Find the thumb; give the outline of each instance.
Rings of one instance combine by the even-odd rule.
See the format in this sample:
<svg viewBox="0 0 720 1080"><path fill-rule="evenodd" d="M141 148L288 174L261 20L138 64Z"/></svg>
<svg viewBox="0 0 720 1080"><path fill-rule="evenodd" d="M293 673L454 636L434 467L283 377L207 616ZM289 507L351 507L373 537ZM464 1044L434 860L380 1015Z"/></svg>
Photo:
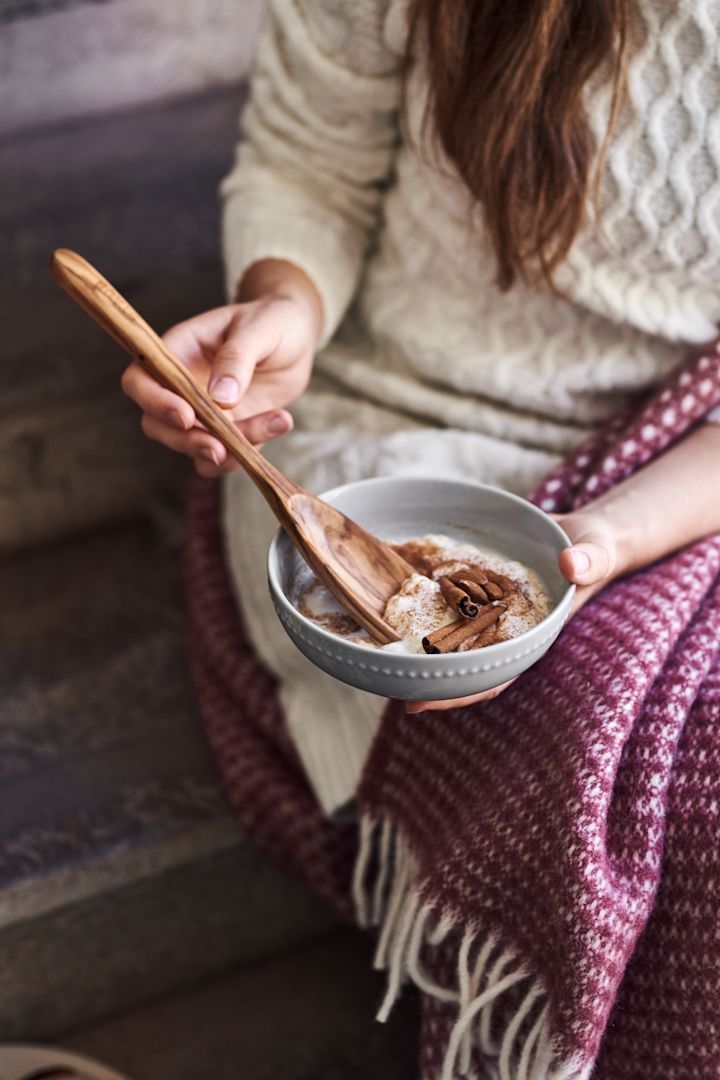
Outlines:
<svg viewBox="0 0 720 1080"><path fill-rule="evenodd" d="M619 538L616 529L604 514L587 508L562 515L552 515L565 531L571 544L559 554L558 563L560 571L571 582L584 587L607 583L624 570L620 565Z"/></svg>
<svg viewBox="0 0 720 1080"><path fill-rule="evenodd" d="M224 341L213 359L209 391L213 399L225 409L236 405L248 389L257 365L274 350L276 343L269 331L268 320L250 319L236 316L231 322Z"/></svg>
<svg viewBox="0 0 720 1080"><path fill-rule="evenodd" d="M616 557L612 545L604 538L595 538L590 535L564 550L559 557L559 567L564 576L571 582L580 585L593 585L610 579L615 571Z"/></svg>

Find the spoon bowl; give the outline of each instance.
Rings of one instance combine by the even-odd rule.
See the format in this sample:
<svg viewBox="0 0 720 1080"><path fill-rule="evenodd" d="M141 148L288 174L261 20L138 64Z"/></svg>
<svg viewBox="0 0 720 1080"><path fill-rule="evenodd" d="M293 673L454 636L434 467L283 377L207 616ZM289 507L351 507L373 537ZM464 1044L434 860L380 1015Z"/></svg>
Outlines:
<svg viewBox="0 0 720 1080"><path fill-rule="evenodd" d="M271 596L281 622L296 646L318 667L347 684L385 697L403 700L438 700L468 696L493 688L522 673L542 657L557 637L570 611L575 589L558 570L558 554L571 543L563 530L552 518L523 498L491 486L475 482L435 478L389 477L354 482L325 493L322 498L386 541L406 541L434 532L493 551L523 564L537 573L551 598L552 609L540 623L516 637L480 649L439 655L410 654L391 648L377 648L333 634L301 613L295 604L312 577L309 569L281 531L276 534L269 549L268 572Z"/></svg>
<svg viewBox="0 0 720 1080"><path fill-rule="evenodd" d="M291 541L343 607L381 645L397 640L397 633L382 619L386 603L413 571L411 566L387 545L332 506L299 487L266 460L236 427L231 418L216 404L207 391L117 290L83 257L65 248L54 251L50 266L57 283L156 380L188 402L207 429L220 440L250 476L271 507Z"/></svg>

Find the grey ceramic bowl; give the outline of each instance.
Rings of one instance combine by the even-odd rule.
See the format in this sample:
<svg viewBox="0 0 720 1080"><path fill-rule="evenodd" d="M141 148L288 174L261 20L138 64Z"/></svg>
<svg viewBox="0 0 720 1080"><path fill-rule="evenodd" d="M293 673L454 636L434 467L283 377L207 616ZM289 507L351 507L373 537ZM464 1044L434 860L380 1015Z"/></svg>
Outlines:
<svg viewBox="0 0 720 1080"><path fill-rule="evenodd" d="M557 569L557 555L570 543L565 533L549 516L522 498L481 483L404 477L371 479L341 486L326 493L322 497L380 538L398 542L431 533L440 533L487 548L527 565L539 575L554 602L550 613L541 623L514 639L458 654L412 655L385 652L335 636L298 612L289 597L296 596L311 573L282 530L276 534L269 549L268 570L271 595L280 620L294 643L315 665L345 683L379 695L402 700L436 700L467 696L495 687L527 669L545 653L559 633L570 611L574 590Z"/></svg>

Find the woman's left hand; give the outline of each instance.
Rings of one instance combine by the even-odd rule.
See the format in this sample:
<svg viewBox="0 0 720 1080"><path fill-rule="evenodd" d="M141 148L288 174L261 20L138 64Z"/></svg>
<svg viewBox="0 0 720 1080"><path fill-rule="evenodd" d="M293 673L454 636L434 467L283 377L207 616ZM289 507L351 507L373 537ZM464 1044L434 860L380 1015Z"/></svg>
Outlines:
<svg viewBox="0 0 720 1080"><path fill-rule="evenodd" d="M555 517L573 543L559 555L559 566L565 577L577 585L571 616L594 595L616 578L660 559L696 540L720 531L720 423L709 422L698 426L654 460L580 510ZM497 696L509 683L477 696L439 702L408 702L405 706L407 713L454 708Z"/></svg>
<svg viewBox="0 0 720 1080"><path fill-rule="evenodd" d="M559 567L564 576L577 587L569 618L576 613L592 596L629 568L624 565L623 550L623 540L602 510L593 511L591 506L584 510L564 515L553 515L571 539L572 544L559 555ZM405 711L409 714L461 707L496 697L515 680L510 680L493 689L477 695L456 699L437 701L414 701L405 703Z"/></svg>

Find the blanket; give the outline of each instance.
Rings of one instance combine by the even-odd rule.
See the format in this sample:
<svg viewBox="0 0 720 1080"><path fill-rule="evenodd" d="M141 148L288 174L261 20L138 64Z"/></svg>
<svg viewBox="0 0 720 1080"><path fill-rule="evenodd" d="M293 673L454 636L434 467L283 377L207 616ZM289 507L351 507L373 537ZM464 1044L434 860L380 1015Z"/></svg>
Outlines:
<svg viewBox="0 0 720 1080"><path fill-rule="evenodd" d="M186 562L192 665L199 703L229 794L244 827L276 860L308 881L346 916L378 929L376 964L388 971L387 994L378 1018L385 1018L404 983L413 982L424 995L421 1066L424 1080L497 1077L512 1080L714 1080L720 1073L720 538L714 535L609 586L579 612L546 656L495 700L451 712L406 716L398 703L389 703L358 788L360 827L332 824L320 813L286 733L271 679L247 648L223 561L216 487L198 480L190 500ZM648 400L596 433L547 478L533 498L544 510L560 512L580 507L666 450L720 402L720 348L714 344L678 371Z"/></svg>

